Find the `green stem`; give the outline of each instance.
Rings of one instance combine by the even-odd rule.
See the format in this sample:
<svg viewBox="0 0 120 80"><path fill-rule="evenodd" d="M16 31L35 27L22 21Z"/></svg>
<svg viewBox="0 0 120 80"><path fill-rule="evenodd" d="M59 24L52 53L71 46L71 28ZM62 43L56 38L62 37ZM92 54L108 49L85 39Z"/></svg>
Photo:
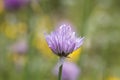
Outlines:
<svg viewBox="0 0 120 80"><path fill-rule="evenodd" d="M62 80L62 69L63 65L62 64L59 68L59 71L58 80Z"/></svg>

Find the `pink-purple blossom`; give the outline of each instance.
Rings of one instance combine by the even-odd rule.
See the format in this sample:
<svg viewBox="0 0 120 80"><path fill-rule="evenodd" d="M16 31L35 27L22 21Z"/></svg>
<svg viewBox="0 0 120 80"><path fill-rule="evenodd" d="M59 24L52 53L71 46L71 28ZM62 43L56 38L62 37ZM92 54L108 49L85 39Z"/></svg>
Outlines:
<svg viewBox="0 0 120 80"><path fill-rule="evenodd" d="M12 52L23 54L27 52L28 48L27 41L25 40L19 40L19 41L13 44L10 48Z"/></svg>
<svg viewBox="0 0 120 80"><path fill-rule="evenodd" d="M4 3L6 10L11 10L9 11L17 10L23 7L28 4L29 0L4 0Z"/></svg>
<svg viewBox="0 0 120 80"><path fill-rule="evenodd" d="M80 70L78 66L74 63L66 61L65 61L63 65L62 76L62 80L77 80L79 75L80 75ZM53 74L56 76L58 76L59 66L55 66L54 71L53 69Z"/></svg>
<svg viewBox="0 0 120 80"><path fill-rule="evenodd" d="M51 50L57 55L61 57L66 57L75 50L79 48L83 43L83 39L85 39L80 37L78 38L75 33L76 32L74 32L69 24L62 24L60 27L53 32L50 33L50 35L46 35L46 40Z"/></svg>

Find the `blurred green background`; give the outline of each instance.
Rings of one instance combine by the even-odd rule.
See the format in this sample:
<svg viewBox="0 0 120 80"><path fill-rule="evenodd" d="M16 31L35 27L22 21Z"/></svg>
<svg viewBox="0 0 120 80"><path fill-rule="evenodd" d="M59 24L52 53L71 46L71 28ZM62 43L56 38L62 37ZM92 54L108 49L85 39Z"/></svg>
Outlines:
<svg viewBox="0 0 120 80"><path fill-rule="evenodd" d="M67 22L73 25L79 36L84 36L85 38L84 44L80 50L80 51L75 52L79 55L75 56L72 56L71 60L78 65L81 70L81 72L78 80L120 80L120 24L120 0L28 0L24 5L20 5L24 3L22 3L15 5L13 4L14 2L4 3L8 0L0 0L0 80L57 80L57 77L52 74L53 67L57 64L58 60L58 57L51 52L47 45L43 34L46 32L51 32L56 26L57 25L62 22ZM24 48L22 52L16 50L20 48L17 48L16 44L20 44L22 48ZM14 5L11 5L19 8L17 8L11 7L10 3Z"/></svg>

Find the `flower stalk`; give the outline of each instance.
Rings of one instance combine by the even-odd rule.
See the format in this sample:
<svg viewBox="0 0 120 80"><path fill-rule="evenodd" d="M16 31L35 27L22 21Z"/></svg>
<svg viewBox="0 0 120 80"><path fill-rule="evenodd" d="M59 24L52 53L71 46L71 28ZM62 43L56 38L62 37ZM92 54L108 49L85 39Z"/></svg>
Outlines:
<svg viewBox="0 0 120 80"><path fill-rule="evenodd" d="M58 80L62 80L62 72L63 64L59 67L59 71Z"/></svg>
<svg viewBox="0 0 120 80"><path fill-rule="evenodd" d="M59 69L58 76L58 80L62 80L62 72L63 64L66 58L64 57L60 57L58 64Z"/></svg>

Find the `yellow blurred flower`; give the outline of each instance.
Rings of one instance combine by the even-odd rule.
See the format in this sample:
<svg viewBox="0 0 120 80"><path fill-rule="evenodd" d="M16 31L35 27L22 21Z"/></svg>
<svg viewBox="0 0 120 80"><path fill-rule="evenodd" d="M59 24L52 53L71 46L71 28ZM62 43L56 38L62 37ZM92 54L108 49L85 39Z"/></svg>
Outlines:
<svg viewBox="0 0 120 80"><path fill-rule="evenodd" d="M20 65L20 66L24 67L27 62L27 57L25 55L21 55L17 53L9 53L8 58L10 60L16 65Z"/></svg>
<svg viewBox="0 0 120 80"><path fill-rule="evenodd" d="M5 22L7 23L4 23L3 27L5 27L4 31L2 31L6 34L4 35L10 39L15 39L20 35L22 35L26 33L27 29L27 27L25 23L21 22L20 22L16 24L12 24Z"/></svg>
<svg viewBox="0 0 120 80"><path fill-rule="evenodd" d="M120 78L118 77L110 76L110 78L109 76L107 80L120 80Z"/></svg>
<svg viewBox="0 0 120 80"><path fill-rule="evenodd" d="M35 46L42 54L43 55L47 56L48 57L54 57L51 55L52 53L48 46L47 45L46 40L45 42L44 32L48 31L49 29L50 31L51 25L51 21L49 17L50 16L43 15L45 16L38 17L36 22L36 26L37 26L35 33L36 31L35 36L35 37L33 41L33 45L35 45ZM46 23L47 23L47 24L46 25Z"/></svg>
<svg viewBox="0 0 120 80"><path fill-rule="evenodd" d="M42 34L41 37L37 38L36 37L35 43L36 41L35 45L36 43L36 48L42 53L44 53L42 54L48 57L53 57L52 52L48 46L46 42L44 37L43 36Z"/></svg>
<svg viewBox="0 0 120 80"><path fill-rule="evenodd" d="M21 22L19 22L17 26L16 25L18 33L21 34L21 35L26 33L27 31L27 25L25 23Z"/></svg>
<svg viewBox="0 0 120 80"><path fill-rule="evenodd" d="M20 62L19 61L23 64L27 63L26 62L26 57L23 55L13 54L13 61L16 63Z"/></svg>
<svg viewBox="0 0 120 80"><path fill-rule="evenodd" d="M15 26L6 26L5 31L6 38L7 37L11 39L15 39L17 35L17 30Z"/></svg>
<svg viewBox="0 0 120 80"><path fill-rule="evenodd" d="M78 49L73 52L73 53L68 56L69 57L68 60L73 61L77 61L80 57L81 52L81 48Z"/></svg>

